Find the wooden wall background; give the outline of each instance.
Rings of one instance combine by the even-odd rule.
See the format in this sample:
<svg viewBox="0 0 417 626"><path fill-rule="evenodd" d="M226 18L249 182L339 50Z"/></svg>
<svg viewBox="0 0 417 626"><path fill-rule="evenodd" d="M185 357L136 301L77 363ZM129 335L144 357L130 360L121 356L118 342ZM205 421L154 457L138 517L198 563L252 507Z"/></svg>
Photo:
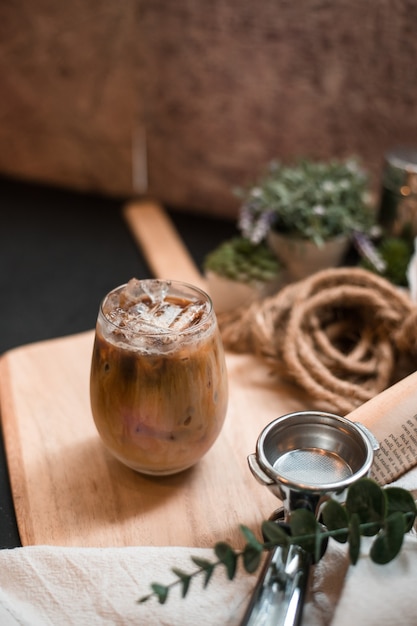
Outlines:
<svg viewBox="0 0 417 626"><path fill-rule="evenodd" d="M417 145L417 2L413 0L241 0L122 0L76 0L66 3L49 0L0 2L0 174L113 195L129 195L141 191L140 161L143 132L146 128L149 192L169 206L233 217L238 203L231 190L253 180L271 157L289 161L301 155L322 158L359 154L378 187L384 151L398 144ZM137 155L132 164L132 144Z"/></svg>

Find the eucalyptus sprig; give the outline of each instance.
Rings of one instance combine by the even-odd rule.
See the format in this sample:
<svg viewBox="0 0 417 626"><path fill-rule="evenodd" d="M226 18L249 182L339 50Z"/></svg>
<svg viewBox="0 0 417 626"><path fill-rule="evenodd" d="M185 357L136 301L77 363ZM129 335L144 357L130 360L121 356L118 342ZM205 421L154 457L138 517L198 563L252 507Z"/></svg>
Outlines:
<svg viewBox="0 0 417 626"><path fill-rule="evenodd" d="M162 604L166 603L171 588L179 586L183 597L187 595L192 581L196 576L204 575L204 589L208 585L216 568L220 566L224 567L229 580L233 580L236 574L239 560L248 574L254 573L261 564L263 554L278 546L286 550L292 544L296 544L312 555L316 562L324 555L328 539L331 537L338 542L348 544L348 554L352 566L357 563L361 548L361 537L374 537L369 554L373 562L382 565L392 561L400 552L404 537L413 527L417 514L417 507L410 491L397 487L389 487L383 488L370 478L362 478L350 486L343 505L331 498L323 505L319 522L311 511L303 509L297 509L292 512L285 527L276 522L265 520L262 524L263 542L259 541L248 527L240 524L240 529L247 541L242 550L235 550L227 542L218 542L214 547L215 561L192 556L191 558L196 567L190 574L177 568L171 568L176 578L171 584L152 583L150 593L140 598L138 602L143 603L154 597Z"/></svg>

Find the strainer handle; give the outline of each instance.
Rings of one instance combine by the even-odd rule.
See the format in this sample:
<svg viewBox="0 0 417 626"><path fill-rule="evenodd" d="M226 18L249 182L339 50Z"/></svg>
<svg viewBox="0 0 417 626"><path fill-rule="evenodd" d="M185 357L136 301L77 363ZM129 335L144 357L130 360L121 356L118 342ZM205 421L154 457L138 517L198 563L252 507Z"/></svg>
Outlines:
<svg viewBox="0 0 417 626"><path fill-rule="evenodd" d="M311 560L311 556L298 545L293 544L289 546L287 557L283 559L283 550L279 547L272 550L265 563L240 626L300 626Z"/></svg>

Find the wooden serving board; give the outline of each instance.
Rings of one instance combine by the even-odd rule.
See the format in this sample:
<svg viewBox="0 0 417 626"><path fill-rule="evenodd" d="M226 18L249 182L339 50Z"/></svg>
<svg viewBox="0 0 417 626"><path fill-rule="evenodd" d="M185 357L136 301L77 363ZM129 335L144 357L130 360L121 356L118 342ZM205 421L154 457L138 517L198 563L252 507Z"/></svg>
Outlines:
<svg viewBox="0 0 417 626"><path fill-rule="evenodd" d="M22 545L101 546L163 545L201 547L212 546L216 540L229 540L238 546L243 542L237 525L243 522L254 529L279 506L279 501L254 479L247 466L247 455L255 451L256 440L263 427L273 419L286 412L306 408L305 400L295 394L294 390L271 379L268 368L253 356L227 354L230 395L228 414L220 436L212 448L195 467L179 475L156 479L137 474L111 457L103 447L95 428L89 405L89 375L93 338L93 330L86 333L23 346L8 352L0 360L0 391L2 422L12 490ZM204 282L172 228L161 207L148 203L126 207L126 217L140 245L155 236L161 255L155 254L156 246L150 246L147 256L155 276L177 278L204 286ZM161 236L165 243L160 247Z"/></svg>
<svg viewBox="0 0 417 626"><path fill-rule="evenodd" d="M223 430L213 447L195 467L173 477L151 478L134 472L110 456L104 448L95 428L89 404L89 375L94 335L93 330L81 334L23 346L7 352L0 359L0 395L2 424L12 490L22 545L51 545L91 547L130 546L136 545L210 547L218 540L228 540L237 547L244 544L238 526L241 522L259 532L260 523L281 504L268 490L254 479L247 465L247 456L254 452L258 434L270 421L285 413L309 408L309 400L298 390L271 377L267 365L252 355L226 354L230 392L228 412ZM380 482L391 481L417 464L417 371L350 413L349 417L368 426L381 444L374 467ZM163 209L152 202L128 204L125 217L155 276L183 280L205 288L205 283Z"/></svg>
<svg viewBox="0 0 417 626"><path fill-rule="evenodd" d="M156 479L142 476L123 466L106 452L97 434L90 411L88 383L93 331L79 335L39 343L9 351L0 362L0 384L4 435L18 525L23 545L38 544L84 546L164 545L208 546L221 539L238 541L237 526L241 521L254 528L280 504L266 488L255 481L248 468L246 457L255 450L256 439L261 429L272 419L289 410L296 410L304 406L284 387L280 390L269 380L267 368L252 357L227 354L227 362L230 381L230 401L226 422L220 437L209 452L194 468L176 476Z"/></svg>

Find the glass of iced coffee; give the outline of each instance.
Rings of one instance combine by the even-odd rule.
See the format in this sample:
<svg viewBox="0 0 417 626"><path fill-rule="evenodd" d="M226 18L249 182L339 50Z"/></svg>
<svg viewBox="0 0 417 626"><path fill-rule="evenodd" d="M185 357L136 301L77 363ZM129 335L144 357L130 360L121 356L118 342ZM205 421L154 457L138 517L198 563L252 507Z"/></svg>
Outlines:
<svg viewBox="0 0 417 626"><path fill-rule="evenodd" d="M223 346L214 311L209 296L197 287L176 281L166 281L155 279L140 280L133 278L126 284L115 289L105 296L98 313L92 359L90 383L91 408L97 430L106 448L121 462L139 472L152 475L165 475L177 473L195 464L209 449L218 437L224 422L228 399L228 384Z"/></svg>

